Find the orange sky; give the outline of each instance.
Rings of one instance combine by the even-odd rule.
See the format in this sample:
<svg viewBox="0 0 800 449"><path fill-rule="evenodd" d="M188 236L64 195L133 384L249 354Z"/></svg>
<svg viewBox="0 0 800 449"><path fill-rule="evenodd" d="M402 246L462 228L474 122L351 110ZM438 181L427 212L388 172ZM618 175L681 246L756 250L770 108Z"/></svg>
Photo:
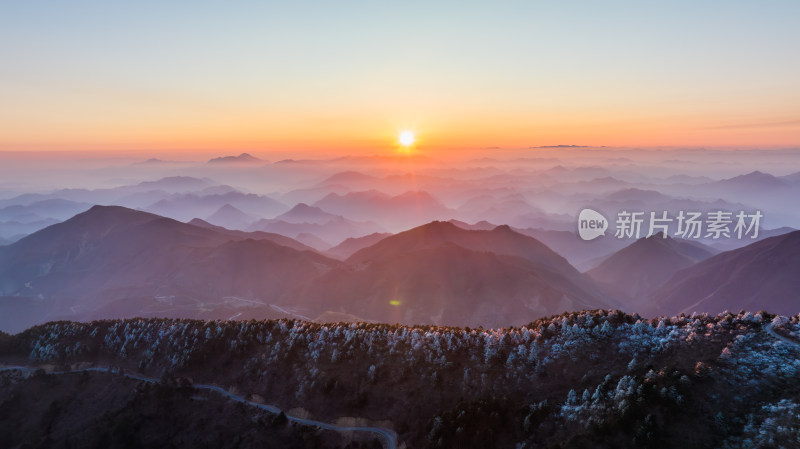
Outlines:
<svg viewBox="0 0 800 449"><path fill-rule="evenodd" d="M392 151L398 131L412 128L418 135L419 151L450 152L489 147L520 148L543 145L759 147L800 146L800 59L795 57L800 30L793 21L800 13L797 1L776 1L768 9L746 1L726 2L725 10L682 0L659 6L620 2L584 6L524 4L482 5L409 3L402 5L377 5L346 1L334 5L304 4L280 5L253 3L238 11L218 5L136 3L105 5L80 0L44 10L22 2L0 14L0 41L14 44L0 47L0 151L35 150L152 150L176 152L216 151L368 153Z"/></svg>

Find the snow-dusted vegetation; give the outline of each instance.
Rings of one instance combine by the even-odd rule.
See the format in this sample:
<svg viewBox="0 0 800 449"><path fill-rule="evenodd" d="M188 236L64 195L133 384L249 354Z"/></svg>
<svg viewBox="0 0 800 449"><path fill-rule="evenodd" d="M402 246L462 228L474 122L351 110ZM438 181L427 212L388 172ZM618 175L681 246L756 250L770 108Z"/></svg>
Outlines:
<svg viewBox="0 0 800 449"><path fill-rule="evenodd" d="M798 316L777 318L765 313L749 313L681 316L648 320L616 311L584 311L541 319L519 328L482 329L374 324L320 324L288 320L236 322L145 319L84 323L64 322L50 323L4 339L2 353L8 359L17 357L33 364L47 363L65 367L83 362L122 367L154 376L181 376L205 383L215 383L258 395L286 409L300 406L324 420L350 415L389 421L411 447L550 447L556 443L573 447L659 447L683 444L687 447L769 447L797 445L800 391L800 348L765 332L764 326L773 322L774 330L789 339L800 334Z"/></svg>

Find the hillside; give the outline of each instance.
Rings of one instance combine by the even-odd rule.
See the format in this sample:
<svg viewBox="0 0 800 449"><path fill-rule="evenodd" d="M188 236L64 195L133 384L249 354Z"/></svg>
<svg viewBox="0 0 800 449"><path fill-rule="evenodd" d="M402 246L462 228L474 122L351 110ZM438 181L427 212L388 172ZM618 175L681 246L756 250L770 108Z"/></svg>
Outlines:
<svg viewBox="0 0 800 449"><path fill-rule="evenodd" d="M327 250L326 254L338 259L342 260L346 259L356 252L360 250L375 244L393 234L389 233L375 233L360 237L346 239L334 247Z"/></svg>
<svg viewBox="0 0 800 449"><path fill-rule="evenodd" d="M272 241L267 234L257 241L246 233L220 232L125 208L96 206L84 213L27 237L11 245L0 248L0 296L9 296L0 305L5 312L25 313L18 306L23 303L48 312L37 316L36 323L59 317L85 319L104 317L147 316L213 317L232 316L238 313L250 316L253 308L261 309L260 317L272 317L267 301L285 300L301 281L339 263L310 251L297 250ZM19 316L6 313L0 315L0 324L6 329L30 325L16 320Z"/></svg>
<svg viewBox="0 0 800 449"><path fill-rule="evenodd" d="M245 213L233 206L226 203L215 212L206 218L206 221L215 225L223 227L228 229L241 230L245 229L258 219Z"/></svg>
<svg viewBox="0 0 800 449"><path fill-rule="evenodd" d="M662 232L652 236L638 240L608 257L596 267L586 272L590 277L608 286L621 297L628 298L629 310L635 310L635 306L641 304L643 298L651 293L679 270L689 267L714 255L717 251L700 243L668 237L664 238Z"/></svg>
<svg viewBox="0 0 800 449"><path fill-rule="evenodd" d="M609 448L791 447L800 424L800 350L792 338L800 333L797 317L772 319L772 315L751 313L687 316L646 320L612 310L561 314L518 327L489 330L448 327L411 327L381 324L318 324L290 320L235 322L149 319L84 323L59 322L37 327L15 336L0 335L0 363L78 369L88 366L110 366L138 375L165 379L160 384L148 387L110 374L41 374L21 383L18 372L0 372L0 423L26 432L0 432L5 438L32 435L94 434L99 425L90 418L109 412L99 426L126 434L119 423L128 421L136 429L159 432L158 416L181 422L172 437L215 439L230 432L202 422L220 423L240 431L239 448L257 447L261 433L269 435L272 419L257 409L223 403L219 397L191 391L192 385L213 384L288 411L302 406L308 418L333 423L350 416L397 433L401 446L424 448L592 447ZM52 396L36 396L45 385ZM91 379L92 390L81 385L82 379ZM127 400L136 415L123 408ZM790 337L780 341L772 332Z"/></svg>
<svg viewBox="0 0 800 449"><path fill-rule="evenodd" d="M738 249L722 253L676 273L649 298L650 305L657 313L699 310L715 313L725 310L737 310L753 308L762 308L784 314L796 314L798 309L797 293L800 289L800 237L800 230L768 238Z"/></svg>
<svg viewBox="0 0 800 449"><path fill-rule="evenodd" d="M611 306L615 301L606 295L590 280L575 270L567 261L533 238L516 233L507 226L500 226L490 231L469 231L447 222L434 222L385 238L373 245L358 251L346 260L347 266L329 272L317 279L306 292L303 303L312 308L344 312L350 310L362 318L389 322L495 326L520 324L540 316L578 309Z"/></svg>
<svg viewBox="0 0 800 449"><path fill-rule="evenodd" d="M381 449L380 441L359 436L353 441L339 433L288 422L285 417L264 412L256 413L222 396L193 388L187 379L164 378L164 382L149 384L120 376L85 372L81 374L57 376L37 374L27 378L10 373L0 373L0 447L77 447L89 449L166 447L192 449L199 447L228 447L233 441L239 447L317 449Z"/></svg>
<svg viewBox="0 0 800 449"><path fill-rule="evenodd" d="M548 270L521 257L500 255L490 252L469 250L450 242L436 247L411 250L398 253L389 253L355 268L345 266L334 269L318 278L304 293L302 304L318 314L328 310L353 313L364 319L408 324L421 323L481 326L519 325L537 317L567 310L609 306L608 299L590 287L590 281L572 277L571 274Z"/></svg>

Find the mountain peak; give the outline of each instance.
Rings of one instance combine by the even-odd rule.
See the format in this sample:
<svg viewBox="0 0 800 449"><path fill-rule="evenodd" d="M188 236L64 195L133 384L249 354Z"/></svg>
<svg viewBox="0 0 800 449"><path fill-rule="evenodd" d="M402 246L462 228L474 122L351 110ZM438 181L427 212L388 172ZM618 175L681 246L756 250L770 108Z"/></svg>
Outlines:
<svg viewBox="0 0 800 449"><path fill-rule="evenodd" d="M473 251L490 252L499 255L518 256L536 264L547 266L566 272L578 273L565 259L534 238L518 233L506 225L497 227L492 230L466 230L448 221L434 221L386 238L372 246L358 251L348 258L348 262L357 263L369 260L393 257L398 254L433 248L446 244L454 244Z"/></svg>
<svg viewBox="0 0 800 449"><path fill-rule="evenodd" d="M257 221L255 217L251 216L227 202L211 215L206 218L206 221L215 225L230 229L244 229L255 221Z"/></svg>
<svg viewBox="0 0 800 449"><path fill-rule="evenodd" d="M229 203L227 203L222 206L213 214L209 217L229 216L244 217L250 217L246 213L234 206Z"/></svg>
<svg viewBox="0 0 800 449"><path fill-rule="evenodd" d="M311 206L305 203L300 203L296 204L288 213L295 212L295 213L304 212L325 212L320 208L315 206Z"/></svg>
<svg viewBox="0 0 800 449"><path fill-rule="evenodd" d="M253 156L248 153L243 153L237 156L227 156L214 158L208 161L208 163L252 163L263 162L263 160Z"/></svg>
<svg viewBox="0 0 800 449"><path fill-rule="evenodd" d="M516 234L516 232L507 224L502 224L504 225L499 225L495 227L490 231L492 232L496 232L500 233L501 232L506 233L510 232Z"/></svg>
<svg viewBox="0 0 800 449"><path fill-rule="evenodd" d="M647 240L670 240L673 238L668 235L669 234L665 235L663 231L659 231L659 232L645 238Z"/></svg>
<svg viewBox="0 0 800 449"><path fill-rule="evenodd" d="M226 203L218 209L218 211L231 212L241 212L239 209L229 203Z"/></svg>
<svg viewBox="0 0 800 449"><path fill-rule="evenodd" d="M717 251L700 243L666 237L662 231L651 236L639 239L622 249L614 253L597 266L586 272L590 277L607 285L615 291L635 301L652 292L676 272L713 256Z"/></svg>
<svg viewBox="0 0 800 449"><path fill-rule="evenodd" d="M145 217L154 219L162 217L151 213L132 209L126 207L113 205L94 205L88 210L72 218L74 219L79 217L84 218L124 218L137 216L140 217Z"/></svg>
<svg viewBox="0 0 800 449"><path fill-rule="evenodd" d="M209 180L186 176L169 176L153 181L145 181L137 184L137 187L154 189L155 188L169 189L186 188L198 188L210 186Z"/></svg>
<svg viewBox="0 0 800 449"><path fill-rule="evenodd" d="M290 223L312 223L323 224L343 217L329 213L319 207L309 205L305 203L298 203L290 210L274 218L277 221L284 221Z"/></svg>
<svg viewBox="0 0 800 449"><path fill-rule="evenodd" d="M754 186L752 185L772 187L773 186L781 186L786 184L784 181L770 174L756 170L751 172L719 181L724 184L733 185L739 184L745 186Z"/></svg>

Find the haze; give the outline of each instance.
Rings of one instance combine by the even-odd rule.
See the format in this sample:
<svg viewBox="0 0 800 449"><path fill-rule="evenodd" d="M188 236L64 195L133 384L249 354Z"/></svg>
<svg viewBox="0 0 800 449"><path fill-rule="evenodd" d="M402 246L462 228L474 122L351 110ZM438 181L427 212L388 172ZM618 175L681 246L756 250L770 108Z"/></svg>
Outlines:
<svg viewBox="0 0 800 449"><path fill-rule="evenodd" d="M311 320L363 320L454 325L509 326L562 311L612 307L644 314L738 310L754 299L747 288L736 287L724 300L693 304L694 292L684 291L674 300L668 288L699 290L703 284L692 276L715 279L707 288L719 288L744 279L737 270L721 269L726 283L706 274L716 254L724 251L759 274L766 253L774 264L786 250L787 261L768 273L780 278L755 291L760 306L788 314L796 308L783 292L793 291L795 263L790 241L777 245L768 238L797 238L800 214L794 204L800 192L798 150L642 149L572 146L556 146L513 150L493 149L438 156L429 152L275 160L270 153L219 154L204 160L201 154L139 154L3 153L0 195L0 293L6 326L17 327L59 318L81 319L153 316L238 319L288 316ZM736 236L731 222L728 235L718 239L706 233L683 240L674 226L666 240L649 235L646 221L639 235L615 235L623 211L677 215L684 212L761 214L757 235ZM607 235L591 241L580 240L577 231L579 210L589 207L610 221ZM773 245L767 253L755 244Z"/></svg>

